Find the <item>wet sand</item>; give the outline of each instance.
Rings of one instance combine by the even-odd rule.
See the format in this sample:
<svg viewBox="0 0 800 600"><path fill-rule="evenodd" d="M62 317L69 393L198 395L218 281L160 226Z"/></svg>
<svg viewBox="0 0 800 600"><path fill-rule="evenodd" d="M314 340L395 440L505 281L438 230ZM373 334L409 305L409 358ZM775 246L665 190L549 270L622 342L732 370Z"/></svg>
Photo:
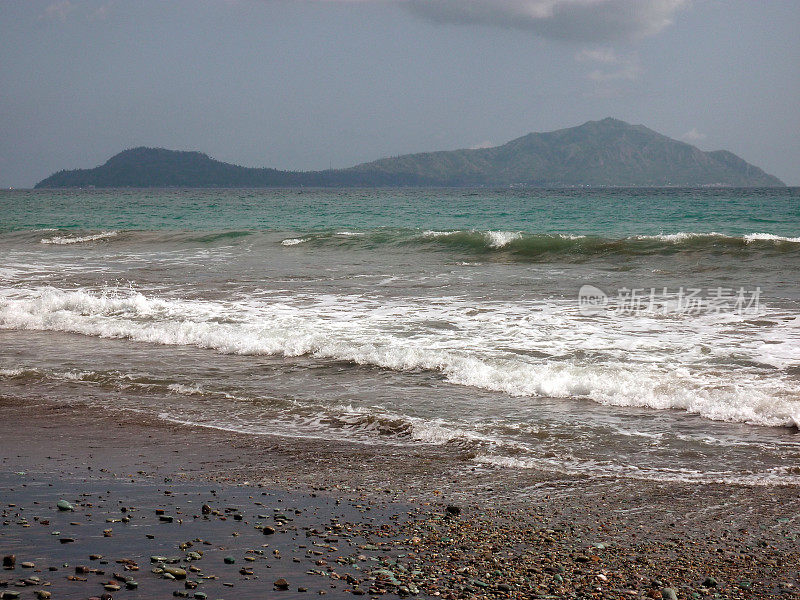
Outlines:
<svg viewBox="0 0 800 600"><path fill-rule="evenodd" d="M731 598L800 597L800 490L792 487L691 484L588 477L476 467L457 447L422 447L395 453L383 446L246 435L173 425L129 412L79 411L67 405L38 405L35 412L13 401L0 401L0 443L2 447L0 555L16 555L12 566L0 572L0 597L36 598L40 591L54 598L150 598L183 597L208 598L329 597L418 595L422 597L471 598L601 597L606 598L712 597ZM72 508L57 508L62 499Z"/></svg>

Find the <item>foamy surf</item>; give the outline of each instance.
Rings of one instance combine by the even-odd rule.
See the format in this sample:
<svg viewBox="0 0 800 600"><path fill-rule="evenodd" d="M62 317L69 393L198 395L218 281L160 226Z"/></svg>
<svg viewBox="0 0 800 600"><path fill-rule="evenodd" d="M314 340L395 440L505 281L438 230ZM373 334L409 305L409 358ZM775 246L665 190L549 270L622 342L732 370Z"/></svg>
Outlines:
<svg viewBox="0 0 800 600"><path fill-rule="evenodd" d="M743 236L743 238L746 243L750 243L758 241L783 242L796 244L800 244L800 237L788 237L765 233L753 233Z"/></svg>
<svg viewBox="0 0 800 600"><path fill-rule="evenodd" d="M286 246L292 246L296 245L301 244L307 241L307 239L303 238L289 238L281 241L281 245Z"/></svg>
<svg viewBox="0 0 800 600"><path fill-rule="evenodd" d="M796 364L792 357L800 356L800 326L796 320L757 333L749 326L736 333L735 322L729 315L662 319L647 317L618 319L611 328L606 321L582 318L572 306L555 303L485 303L476 312L475 303L453 298L432 305L424 299L379 303L366 297L326 296L299 298L293 303L277 300L217 302L150 297L137 293L71 291L49 288L6 291L0 301L0 328L57 331L167 345L191 346L237 355L270 355L337 360L404 372L422 370L439 373L451 384L473 387L518 397L586 398L605 405L684 410L714 420L773 426L796 426L800 421L800 401L794 381L782 369ZM737 367L745 354L765 366ZM454 324L447 328L427 325L443 322ZM596 356L595 360L582 360L580 355Z"/></svg>
<svg viewBox="0 0 800 600"><path fill-rule="evenodd" d="M64 245L77 244L107 239L114 237L118 235L118 231L106 231L100 233L82 236L54 236L50 238L42 238L40 243L45 244Z"/></svg>

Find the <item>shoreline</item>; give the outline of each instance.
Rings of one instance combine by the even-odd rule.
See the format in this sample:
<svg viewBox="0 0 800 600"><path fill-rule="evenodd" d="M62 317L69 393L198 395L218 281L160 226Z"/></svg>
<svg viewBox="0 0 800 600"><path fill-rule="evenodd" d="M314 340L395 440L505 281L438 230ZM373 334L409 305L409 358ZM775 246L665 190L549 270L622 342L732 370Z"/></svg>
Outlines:
<svg viewBox="0 0 800 600"><path fill-rule="evenodd" d="M113 591L115 598L151 597L143 593L202 592L209 598L259 598L272 595L274 582L283 577L291 586L280 597L307 597L323 591L329 597L349 597L356 593L462 598L602 597L672 597L723 597L727 598L800 597L800 491L797 487L675 483L479 468L447 448L420 446L395 455L385 447L239 434L171 424L130 413L75 408L54 402L36 403L35 414L17 401L0 400L3 477L0 539L3 555L16 554L16 569L0 572L0 594L16 591L32 599L36 590L52 591L52 598L100 597L122 558L136 561L138 589ZM202 576L218 575L189 589L183 580L164 579L164 573L151 573L150 556L180 557L174 568L200 567ZM300 510L296 522L283 521L271 538L257 529L281 505ZM41 522L58 520L63 534L72 518L90 533L62 545ZM184 560L193 547L179 548L183 542L212 539L212 550L197 563ZM88 554L104 554L103 575L76 575L74 566L94 568ZM134 506L142 524L106 524L106 519L121 519L120 506ZM330 534L335 519L348 525L346 542L324 542L344 537ZM68 499L78 510L68 515L54 506L58 499ZM222 563L220 546L237 552L233 566ZM168 533L151 540L140 533L149 526ZM40 577L42 585L15 587L25 577ZM201 515L200 504L209 503L219 514ZM113 538L104 538L101 531L113 527ZM37 565L31 570L18 566L31 560ZM257 506L263 493L273 502ZM173 516L173 523L161 522L160 516ZM88 581L69 581L70 574Z"/></svg>

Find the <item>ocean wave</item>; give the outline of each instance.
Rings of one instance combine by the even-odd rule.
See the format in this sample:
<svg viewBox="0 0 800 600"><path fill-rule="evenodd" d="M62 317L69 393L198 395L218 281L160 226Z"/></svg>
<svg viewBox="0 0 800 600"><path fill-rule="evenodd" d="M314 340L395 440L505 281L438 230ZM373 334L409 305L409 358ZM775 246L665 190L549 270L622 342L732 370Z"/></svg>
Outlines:
<svg viewBox="0 0 800 600"><path fill-rule="evenodd" d="M757 252L777 253L800 252L800 238L786 237L761 233L755 233L742 236L731 236L716 232L679 232L667 234L639 235L617 238L567 233L539 234L520 231L490 231L464 230L446 231L428 230L417 236L409 233L394 240L397 244L408 245L430 246L478 254L492 254L518 260L558 259L586 259L595 256L619 255L628 256L673 254L684 251L691 252L708 252L716 254L739 254Z"/></svg>
<svg viewBox="0 0 800 600"><path fill-rule="evenodd" d="M116 240L132 244L148 245L171 244L184 245L243 244L269 247L278 244L285 246L303 245L304 250L312 252L320 248L339 247L351 250L373 251L382 247L451 252L476 256L486 255L500 260L523 261L560 260L573 261L587 260L594 257L668 255L686 252L720 255L746 256L758 253L776 255L800 253L800 237L784 236L770 233L756 232L740 235L730 235L717 232L695 232L687 231L614 237L565 232L540 233L517 230L431 230L378 228L361 231L335 230L319 230L288 232L249 230L205 232L175 231L111 231L85 232L41 238L36 234L36 241L43 244L64 245ZM13 232L7 235L28 239L33 232Z"/></svg>
<svg viewBox="0 0 800 600"><path fill-rule="evenodd" d="M794 244L800 244L800 237L790 237L778 236L773 234L763 233L754 233L743 236L744 241L749 244L750 243L762 241L775 242L784 242Z"/></svg>
<svg viewBox="0 0 800 600"><path fill-rule="evenodd" d="M105 231L94 234L79 236L56 236L49 238L44 238L40 240L42 244L69 245L102 240L114 237L118 235L118 231Z"/></svg>
<svg viewBox="0 0 800 600"><path fill-rule="evenodd" d="M423 300L390 305L363 298L320 298L313 302L219 302L166 299L134 293L100 293L43 289L7 291L0 298L0 328L57 331L167 345L183 345L242 355L309 356L409 372L424 370L437 373L451 384L469 386L520 397L587 398L604 405L684 410L710 419L773 426L800 425L800 402L795 383L779 369L796 364L800 349L800 323L785 321L782 329L757 336L749 329L719 337L720 329L731 330L731 321L715 324L696 319L683 323L621 319L611 327L572 314L572 308L511 305L486 306L475 314L473 305L455 300L433 306ZM772 371L737 368L738 359L748 353L764 365L773 364ZM454 322L453 329L429 328L428 322ZM568 358L577 352L604 359Z"/></svg>

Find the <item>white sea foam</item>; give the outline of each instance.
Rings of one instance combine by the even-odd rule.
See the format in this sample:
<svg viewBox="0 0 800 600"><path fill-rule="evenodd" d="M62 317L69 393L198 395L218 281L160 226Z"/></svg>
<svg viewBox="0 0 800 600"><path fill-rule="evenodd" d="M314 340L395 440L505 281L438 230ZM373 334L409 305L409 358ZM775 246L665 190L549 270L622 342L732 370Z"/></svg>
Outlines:
<svg viewBox="0 0 800 600"><path fill-rule="evenodd" d="M646 468L638 468L632 465L618 465L594 462L590 460L569 462L530 457L524 458L492 454L478 454L473 461L478 464L515 470L526 469L574 474L590 474L604 476L620 476L630 479L683 483L707 483L766 486L796 484L800 483L800 476L781 472L764 472L745 475L721 472L709 472L690 469Z"/></svg>
<svg viewBox="0 0 800 600"><path fill-rule="evenodd" d="M717 232L706 232L708 233L686 232L680 232L672 234L642 235L638 235L633 239L642 240L655 240L676 243L684 242L691 239L712 238L723 238L736 239L735 236L730 236ZM768 241L794 243L800 243L800 237L788 237L765 233L750 233L742 236L740 239L749 244L758 241Z"/></svg>
<svg viewBox="0 0 800 600"><path fill-rule="evenodd" d="M522 232L496 231L489 231L485 234L489 242L490 247L497 248L502 248L506 246L510 243L522 237Z"/></svg>
<svg viewBox="0 0 800 600"><path fill-rule="evenodd" d="M281 241L282 246L291 246L300 244L305 242L308 240L305 238L289 238Z"/></svg>
<svg viewBox="0 0 800 600"><path fill-rule="evenodd" d="M800 237L786 237L765 233L754 233L743 236L743 238L747 244L757 241L772 241L777 242L800 243Z"/></svg>
<svg viewBox="0 0 800 600"><path fill-rule="evenodd" d="M716 420L739 421L771 426L800 424L800 398L793 380L781 370L797 364L800 353L800 323L783 319L780 327L757 332L745 327L737 334L735 318L728 315L689 316L664 319L645 317L620 318L612 324L580 317L575 306L549 303L482 303L478 312L474 302L454 298L382 302L359 296L317 296L293 299L291 303L265 300L215 302L166 299L138 294L102 293L41 288L4 290L0 296L0 328L59 331L161 344L195 346L232 354L305 355L403 371L424 369L441 373L448 382L519 396L578 397L609 405L683 410ZM742 359L772 365L772 369L736 366ZM577 353L596 356L593 360L570 358ZM429 324L448 322L454 327L443 329Z"/></svg>
<svg viewBox="0 0 800 600"><path fill-rule="evenodd" d="M688 240L708 237L713 238L721 238L728 237L723 234L714 231L706 233L684 232L679 232L672 234L641 235L637 235L634 239L641 240L655 240L676 243L680 243Z"/></svg>
<svg viewBox="0 0 800 600"><path fill-rule="evenodd" d="M204 390L200 387L196 385L174 384L168 384L167 389L177 394L184 395L204 395Z"/></svg>
<svg viewBox="0 0 800 600"><path fill-rule="evenodd" d="M475 235L482 235L485 239L489 247L496 248L502 248L523 236L523 232L501 231L485 231L483 232L475 231L470 232ZM423 232L423 237L435 238L446 237L467 233L459 230L453 231L447 231L427 230Z"/></svg>
<svg viewBox="0 0 800 600"><path fill-rule="evenodd" d="M118 235L117 231L107 231L85 236L56 236L49 238L40 239L42 244L68 245L107 239Z"/></svg>

